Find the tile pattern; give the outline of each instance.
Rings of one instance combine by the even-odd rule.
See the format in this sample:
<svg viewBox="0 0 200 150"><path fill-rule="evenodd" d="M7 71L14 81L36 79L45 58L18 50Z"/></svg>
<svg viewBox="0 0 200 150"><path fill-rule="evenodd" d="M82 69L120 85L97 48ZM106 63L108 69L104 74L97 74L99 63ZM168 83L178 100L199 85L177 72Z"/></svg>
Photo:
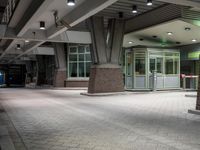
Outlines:
<svg viewBox="0 0 200 150"><path fill-rule="evenodd" d="M39 90L17 89L6 89L0 91L1 99L1 103L6 110L14 125L24 142L28 150L146 150L200 150L200 116L191 115L187 113L188 109L194 108L196 104L196 98L186 98L184 92L179 92L136 94L119 95L115 96L99 97L89 97L79 95L84 91L62 90Z"/></svg>

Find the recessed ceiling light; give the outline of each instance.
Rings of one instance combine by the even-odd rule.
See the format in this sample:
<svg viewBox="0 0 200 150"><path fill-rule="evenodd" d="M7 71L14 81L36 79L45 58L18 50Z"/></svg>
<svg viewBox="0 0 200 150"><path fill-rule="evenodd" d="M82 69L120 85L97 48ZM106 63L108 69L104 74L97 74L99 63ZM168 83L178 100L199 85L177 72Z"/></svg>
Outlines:
<svg viewBox="0 0 200 150"><path fill-rule="evenodd" d="M167 36L168 35L170 36L174 34L171 32L167 32Z"/></svg>
<svg viewBox="0 0 200 150"><path fill-rule="evenodd" d="M25 43L29 43L30 41L29 40L25 40Z"/></svg>
<svg viewBox="0 0 200 150"><path fill-rule="evenodd" d="M137 13L138 11L137 10L137 6L135 5L133 5L132 9L132 13Z"/></svg>
<svg viewBox="0 0 200 150"><path fill-rule="evenodd" d="M192 29L189 27L185 27L185 31L190 31Z"/></svg>
<svg viewBox="0 0 200 150"><path fill-rule="evenodd" d="M133 44L133 42L131 41L127 42L130 44Z"/></svg>
<svg viewBox="0 0 200 150"><path fill-rule="evenodd" d="M40 21L40 28L41 30L45 30L45 22L44 21Z"/></svg>
<svg viewBox="0 0 200 150"><path fill-rule="evenodd" d="M197 40L196 39L192 39L192 42L196 42Z"/></svg>
<svg viewBox="0 0 200 150"><path fill-rule="evenodd" d="M153 5L152 0L147 0L147 6L152 6Z"/></svg>
<svg viewBox="0 0 200 150"><path fill-rule="evenodd" d="M75 4L75 0L67 0L67 5L70 6L74 6Z"/></svg>

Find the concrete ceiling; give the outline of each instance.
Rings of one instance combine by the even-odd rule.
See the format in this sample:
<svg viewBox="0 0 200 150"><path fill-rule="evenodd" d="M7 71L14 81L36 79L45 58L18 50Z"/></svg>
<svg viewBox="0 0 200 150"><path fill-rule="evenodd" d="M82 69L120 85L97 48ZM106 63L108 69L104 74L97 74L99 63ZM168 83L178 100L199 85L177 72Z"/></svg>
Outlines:
<svg viewBox="0 0 200 150"><path fill-rule="evenodd" d="M196 43L200 43L200 27L188 23L180 20L175 20L167 23L165 23L155 26L151 27L135 32L129 33L125 35L124 40L123 46L125 47L136 46L140 45L143 46L154 46L158 47L163 46L175 46L192 44ZM186 32L185 28L188 27L192 30ZM167 33L172 31L172 35L168 35ZM192 39L196 39L197 40L196 42L192 42ZM128 43L131 42L133 43Z"/></svg>
<svg viewBox="0 0 200 150"><path fill-rule="evenodd" d="M191 9L200 9L200 0L153 0L153 6L146 6L146 0L76 0L76 7L70 7L66 5L66 0L21 0L8 26L12 29L5 32L17 39L2 40L0 44L3 52L1 56L0 55L0 60L4 58L9 50L10 51L15 50L16 44L21 43L23 50L20 55L16 55L16 57L10 59L11 61L21 57L21 56L25 55L30 51L44 43L50 40L54 40L62 33L68 29L77 25L85 20L92 15L105 16L105 24L109 18L119 18L119 12L123 12L124 19L128 20L137 18L143 14L148 14L154 10L166 6L166 4L171 3L191 7ZM155 46L159 45L163 41L171 46L178 45L173 43L176 42L181 42L179 45L192 44L186 40L188 39L183 39L179 30L178 26L190 25L192 29L191 32L198 33L197 29L192 25L182 22L174 22L179 24L172 29L168 27L173 25L168 25L164 26L164 24L158 25L125 35L125 41L124 46L144 45ZM54 10L58 10L58 14L59 18L65 21L70 26L66 27L56 27L55 25L53 13ZM44 31L39 30L39 21L45 21L46 25L46 30ZM138 13L134 14L131 12L133 4L138 6ZM168 28L172 30L168 32L178 32L170 37L165 37ZM162 31L156 36L159 38L150 38L159 30ZM29 39L31 43L24 43L24 39ZM144 41L139 41L137 40L143 36ZM133 40L134 44L128 44L126 43ZM36 36L33 36L33 32L36 32ZM189 36L185 36L189 38L194 38Z"/></svg>
<svg viewBox="0 0 200 150"><path fill-rule="evenodd" d="M46 11L38 17L35 21L30 27L30 29L37 29L35 30L39 29L39 22L41 21L45 21L46 28L48 28L55 24L55 22L53 13L56 9L58 12L58 16L59 18L63 18L66 14L70 13L74 8L79 6L79 5L85 1L86 0L76 0L76 5L73 7L71 7L66 4L66 0L54 0L46 9Z"/></svg>
<svg viewBox="0 0 200 150"><path fill-rule="evenodd" d="M3 40L4 46L1 42L3 48L3 52L0 57L0 59L4 59L9 51L15 50L17 44L21 44L23 51L21 55L17 55L9 60L12 61L26 54L35 48L46 42L50 40L54 40L58 36L65 31L70 28L80 23L86 19L102 10L112 4L118 0L76 0L76 6L71 7L66 4L66 0L27 0L25 1L19 1L18 5L12 18L8 26L9 27L5 34L11 37L17 37L11 41L7 42L8 41ZM53 13L57 9L59 19L65 22L64 26L56 26ZM39 30L39 21L45 21L46 25L46 30ZM27 38L30 42L24 45L24 40ZM33 32L36 33L34 36Z"/></svg>

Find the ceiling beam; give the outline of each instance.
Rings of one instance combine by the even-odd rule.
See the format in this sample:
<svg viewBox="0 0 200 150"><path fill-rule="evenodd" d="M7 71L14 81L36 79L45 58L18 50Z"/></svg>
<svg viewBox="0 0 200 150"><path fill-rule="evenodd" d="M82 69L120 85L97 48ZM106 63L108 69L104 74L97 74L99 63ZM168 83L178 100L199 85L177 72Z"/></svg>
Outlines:
<svg viewBox="0 0 200 150"><path fill-rule="evenodd" d="M179 5L192 7L196 8L200 8L200 3L199 2L195 2L190 0L157 0L157 1L169 3L175 4Z"/></svg>
<svg viewBox="0 0 200 150"><path fill-rule="evenodd" d="M30 4L31 7L27 7L29 8L27 9L22 17L19 22L15 29L16 34L17 38L19 35L19 37L23 35L27 30L28 32L28 30L33 22L41 15L54 0L33 0ZM16 42L14 39L7 47L1 55L0 58L0 60L4 57L8 50L9 51L16 43Z"/></svg>
<svg viewBox="0 0 200 150"><path fill-rule="evenodd" d="M81 5L77 7L68 14L61 19L62 20L68 24L70 26L74 26L90 17L94 15L100 11L106 8L117 1L119 0L86 0L86 1L81 4ZM52 38L58 35L64 31L67 30L67 27L64 27L58 28L54 25L47 30L47 34L48 38Z"/></svg>
<svg viewBox="0 0 200 150"><path fill-rule="evenodd" d="M126 21L125 32L126 33L134 32L137 31L154 26L159 24L173 20L180 18L181 18L182 14L182 6L171 4L167 4L169 5L165 5L153 10L148 12L149 13L144 13Z"/></svg>
<svg viewBox="0 0 200 150"><path fill-rule="evenodd" d="M71 27L72 27L80 23L90 17L94 15L100 11L106 8L116 2L118 0L85 0L81 5L77 7L69 13L64 17L60 20L62 20L68 24L68 28L66 27L57 27L54 25L50 27L47 31L47 38L50 39L51 39L57 36L65 31ZM45 42L39 42L35 45L30 46L32 47L28 47L23 50L25 50L24 53L21 54L16 57L10 61L8 62L11 62L29 52L35 48L39 46Z"/></svg>
<svg viewBox="0 0 200 150"><path fill-rule="evenodd" d="M43 44L44 43L46 42L31 42L31 43L25 46L23 52L24 50L24 52L18 55L14 58L9 61L8 63L10 63L14 61L24 55L30 52L34 49Z"/></svg>

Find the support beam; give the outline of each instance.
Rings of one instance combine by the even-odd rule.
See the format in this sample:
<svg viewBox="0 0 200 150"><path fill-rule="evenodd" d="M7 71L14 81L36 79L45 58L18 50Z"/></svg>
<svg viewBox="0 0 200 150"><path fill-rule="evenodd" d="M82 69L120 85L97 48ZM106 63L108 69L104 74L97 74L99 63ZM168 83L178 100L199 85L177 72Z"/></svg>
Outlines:
<svg viewBox="0 0 200 150"><path fill-rule="evenodd" d="M88 18L94 15L100 11L104 9L112 4L118 0L85 0L81 5L77 7L68 14L63 18L60 20L62 20L68 24L72 27L78 24ZM68 29L67 27L57 27L54 25L48 29L47 32L47 38L50 39L54 38L55 37ZM25 51L23 54L19 55L15 58L15 59L20 57L27 53L25 52L28 51L33 50L31 49L25 49ZM39 44L36 45L39 46ZM41 44L43 43L42 41Z"/></svg>
<svg viewBox="0 0 200 150"><path fill-rule="evenodd" d="M190 0L156 0L162 2L170 3L178 5L187 6L191 7L200 8L200 3L198 2L197 2Z"/></svg>
<svg viewBox="0 0 200 150"><path fill-rule="evenodd" d="M33 0L30 4L31 7L28 8L19 22L16 28L16 36L19 37L23 35L30 27L33 22L41 15L41 13L45 11L47 7L51 4L52 1L55 1L53 0ZM10 50L16 43L16 42L14 39L7 47L1 55L0 58L0 60L5 56L6 52Z"/></svg>
<svg viewBox="0 0 200 150"><path fill-rule="evenodd" d="M90 17L91 16L95 15L95 14L109 6L117 1L118 0L86 0L86 1L81 4L81 5L77 7L64 17L60 20L62 20L68 24L68 26L74 26ZM58 28L54 25L47 30L47 35L50 39L54 37L67 30L70 27L64 27Z"/></svg>
<svg viewBox="0 0 200 150"><path fill-rule="evenodd" d="M30 6L24 14L17 26L16 29L17 36L21 36L27 32L33 22L39 18L42 13L46 10L47 10L48 6L55 0L33 0L30 5Z"/></svg>
<svg viewBox="0 0 200 150"><path fill-rule="evenodd" d="M28 53L39 46L43 44L45 42L33 42L31 43L26 46L25 45L24 52L23 53L18 55L13 59L8 62L9 63L10 63L15 60Z"/></svg>
<svg viewBox="0 0 200 150"><path fill-rule="evenodd" d="M134 32L140 30L166 22L177 19L181 18L182 14L182 7L177 5L171 4L167 5L165 5L156 9L153 10L149 12L138 16L126 21L125 32L126 33Z"/></svg>
<svg viewBox="0 0 200 150"><path fill-rule="evenodd" d="M22 36L17 36L15 33L14 29L10 28L7 28L7 31L5 33L1 32L0 33L0 39L5 39L16 40L16 41L20 40L24 41L26 40L40 42L44 41L47 42L70 43L68 42L75 43L91 43L91 39L90 34L89 32L75 31L66 31L51 39L47 38L46 33L46 31L40 30L29 30ZM4 27L0 26L0 31L4 30ZM33 31L34 32L36 33L34 37Z"/></svg>

